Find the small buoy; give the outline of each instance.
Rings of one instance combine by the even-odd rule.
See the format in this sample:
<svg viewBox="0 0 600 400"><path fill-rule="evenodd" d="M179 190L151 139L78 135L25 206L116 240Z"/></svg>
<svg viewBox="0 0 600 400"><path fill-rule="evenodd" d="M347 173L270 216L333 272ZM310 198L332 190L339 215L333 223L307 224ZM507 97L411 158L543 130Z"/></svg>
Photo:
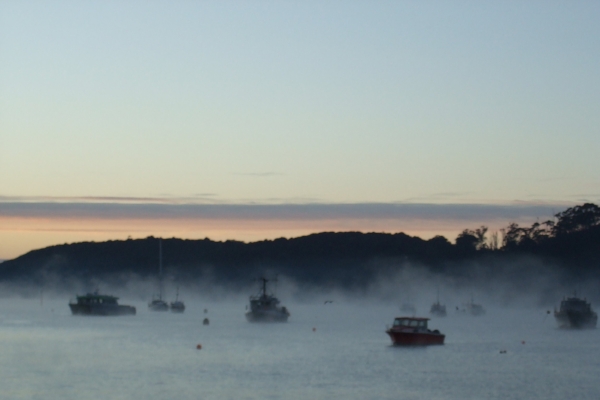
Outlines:
<svg viewBox="0 0 600 400"><path fill-rule="evenodd" d="M314 326L312 329L313 332L316 332L316 328Z"/></svg>
<svg viewBox="0 0 600 400"><path fill-rule="evenodd" d="M209 319L207 318L206 317L203 321L203 325L209 325Z"/></svg>
<svg viewBox="0 0 600 400"><path fill-rule="evenodd" d="M525 344L525 341L521 341L522 344Z"/></svg>
<svg viewBox="0 0 600 400"><path fill-rule="evenodd" d="M196 349L200 350L201 348L202 350L202 345L201 344L197 344Z"/></svg>
<svg viewBox="0 0 600 400"><path fill-rule="evenodd" d="M204 311L205 315L208 311L208 309L205 308Z"/></svg>
<svg viewBox="0 0 600 400"><path fill-rule="evenodd" d="M508 352L505 350L500 350L500 354L505 354Z"/></svg>

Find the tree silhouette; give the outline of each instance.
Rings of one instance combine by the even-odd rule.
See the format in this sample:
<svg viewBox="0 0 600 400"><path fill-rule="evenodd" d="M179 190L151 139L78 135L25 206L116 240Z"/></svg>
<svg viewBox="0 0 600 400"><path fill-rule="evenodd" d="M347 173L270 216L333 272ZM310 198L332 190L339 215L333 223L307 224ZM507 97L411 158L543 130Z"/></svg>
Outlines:
<svg viewBox="0 0 600 400"><path fill-rule="evenodd" d="M585 203L584 205L572 207L555 215L558 220L552 227L552 234L555 236L559 236L590 229L592 227L600 225L600 207L592 203Z"/></svg>
<svg viewBox="0 0 600 400"><path fill-rule="evenodd" d="M456 240L456 245L460 250L465 251L471 251L485 249L487 248L486 239L486 234L488 230L487 226L482 226L474 230L464 229L458 236Z"/></svg>

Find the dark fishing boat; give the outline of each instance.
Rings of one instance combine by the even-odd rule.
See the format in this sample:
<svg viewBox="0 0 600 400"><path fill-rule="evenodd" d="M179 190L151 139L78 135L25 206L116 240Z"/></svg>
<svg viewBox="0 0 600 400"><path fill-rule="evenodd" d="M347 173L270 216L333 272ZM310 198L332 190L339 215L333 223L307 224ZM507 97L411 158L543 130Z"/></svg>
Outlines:
<svg viewBox="0 0 600 400"><path fill-rule="evenodd" d="M570 328L577 329L596 328L597 322L597 313L592 310L591 304L584 299L577 298L576 295L562 300L559 309L553 312L559 328L569 329Z"/></svg>
<svg viewBox="0 0 600 400"><path fill-rule="evenodd" d="M260 292L258 295L250 296L250 311L246 312L246 317L249 322L287 322L288 318L290 315L286 307L279 307L280 301L272 294L267 294L267 282L270 282L265 278L261 278L262 283Z"/></svg>
<svg viewBox="0 0 600 400"><path fill-rule="evenodd" d="M175 301L170 303L170 308L172 312L177 313L183 313L185 310L185 306L184 302L178 299L179 292L179 288L177 288L176 298Z"/></svg>
<svg viewBox="0 0 600 400"><path fill-rule="evenodd" d="M159 293L153 296L153 298L148 304L149 310L154 311L168 311L169 307L168 303L162 299L163 286L162 261L162 241L163 240L159 239Z"/></svg>
<svg viewBox="0 0 600 400"><path fill-rule="evenodd" d="M393 326L389 329L385 331L390 337L394 345L402 346L419 345L440 345L444 344L445 335L436 330L432 331L428 329L428 318L410 317L399 317L394 320Z"/></svg>
<svg viewBox="0 0 600 400"><path fill-rule="evenodd" d="M128 305L118 305L118 297L107 295L102 295L96 291L82 296L76 296L76 301L68 303L73 315L86 315L109 316L132 315L136 315L136 308Z"/></svg>

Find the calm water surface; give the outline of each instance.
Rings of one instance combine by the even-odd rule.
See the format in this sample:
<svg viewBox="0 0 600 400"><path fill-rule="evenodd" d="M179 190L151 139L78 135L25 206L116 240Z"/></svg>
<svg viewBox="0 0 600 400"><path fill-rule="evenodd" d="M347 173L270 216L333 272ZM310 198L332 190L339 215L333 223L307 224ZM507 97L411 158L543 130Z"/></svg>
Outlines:
<svg viewBox="0 0 600 400"><path fill-rule="evenodd" d="M447 335L445 345L425 348L393 348L383 330L400 313L397 305L331 304L286 304L293 315L287 324L250 324L244 319L245 303L189 303L185 314L149 313L144 303L121 301L138 307L138 315L133 317L75 317L70 315L66 300L45 303L43 309L38 301L4 300L0 309L0 370L3 382L0 399L309 399L367 399L595 399L600 399L600 330L564 331L556 329L553 319L542 310L490 309L484 317L454 315L430 320L430 328L439 329ZM203 308L209 309L210 326L202 326Z"/></svg>

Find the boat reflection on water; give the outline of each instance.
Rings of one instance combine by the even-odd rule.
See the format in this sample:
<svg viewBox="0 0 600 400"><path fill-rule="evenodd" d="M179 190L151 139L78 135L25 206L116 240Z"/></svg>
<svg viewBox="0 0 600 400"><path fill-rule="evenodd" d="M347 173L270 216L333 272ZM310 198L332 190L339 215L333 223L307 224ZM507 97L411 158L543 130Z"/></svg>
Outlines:
<svg viewBox="0 0 600 400"><path fill-rule="evenodd" d="M258 295L250 296L250 311L246 313L246 317L249 322L287 322L288 318L290 315L286 307L279 307L280 300L272 294L267 294L267 282L270 282L265 278L261 278L262 283L260 292Z"/></svg>

